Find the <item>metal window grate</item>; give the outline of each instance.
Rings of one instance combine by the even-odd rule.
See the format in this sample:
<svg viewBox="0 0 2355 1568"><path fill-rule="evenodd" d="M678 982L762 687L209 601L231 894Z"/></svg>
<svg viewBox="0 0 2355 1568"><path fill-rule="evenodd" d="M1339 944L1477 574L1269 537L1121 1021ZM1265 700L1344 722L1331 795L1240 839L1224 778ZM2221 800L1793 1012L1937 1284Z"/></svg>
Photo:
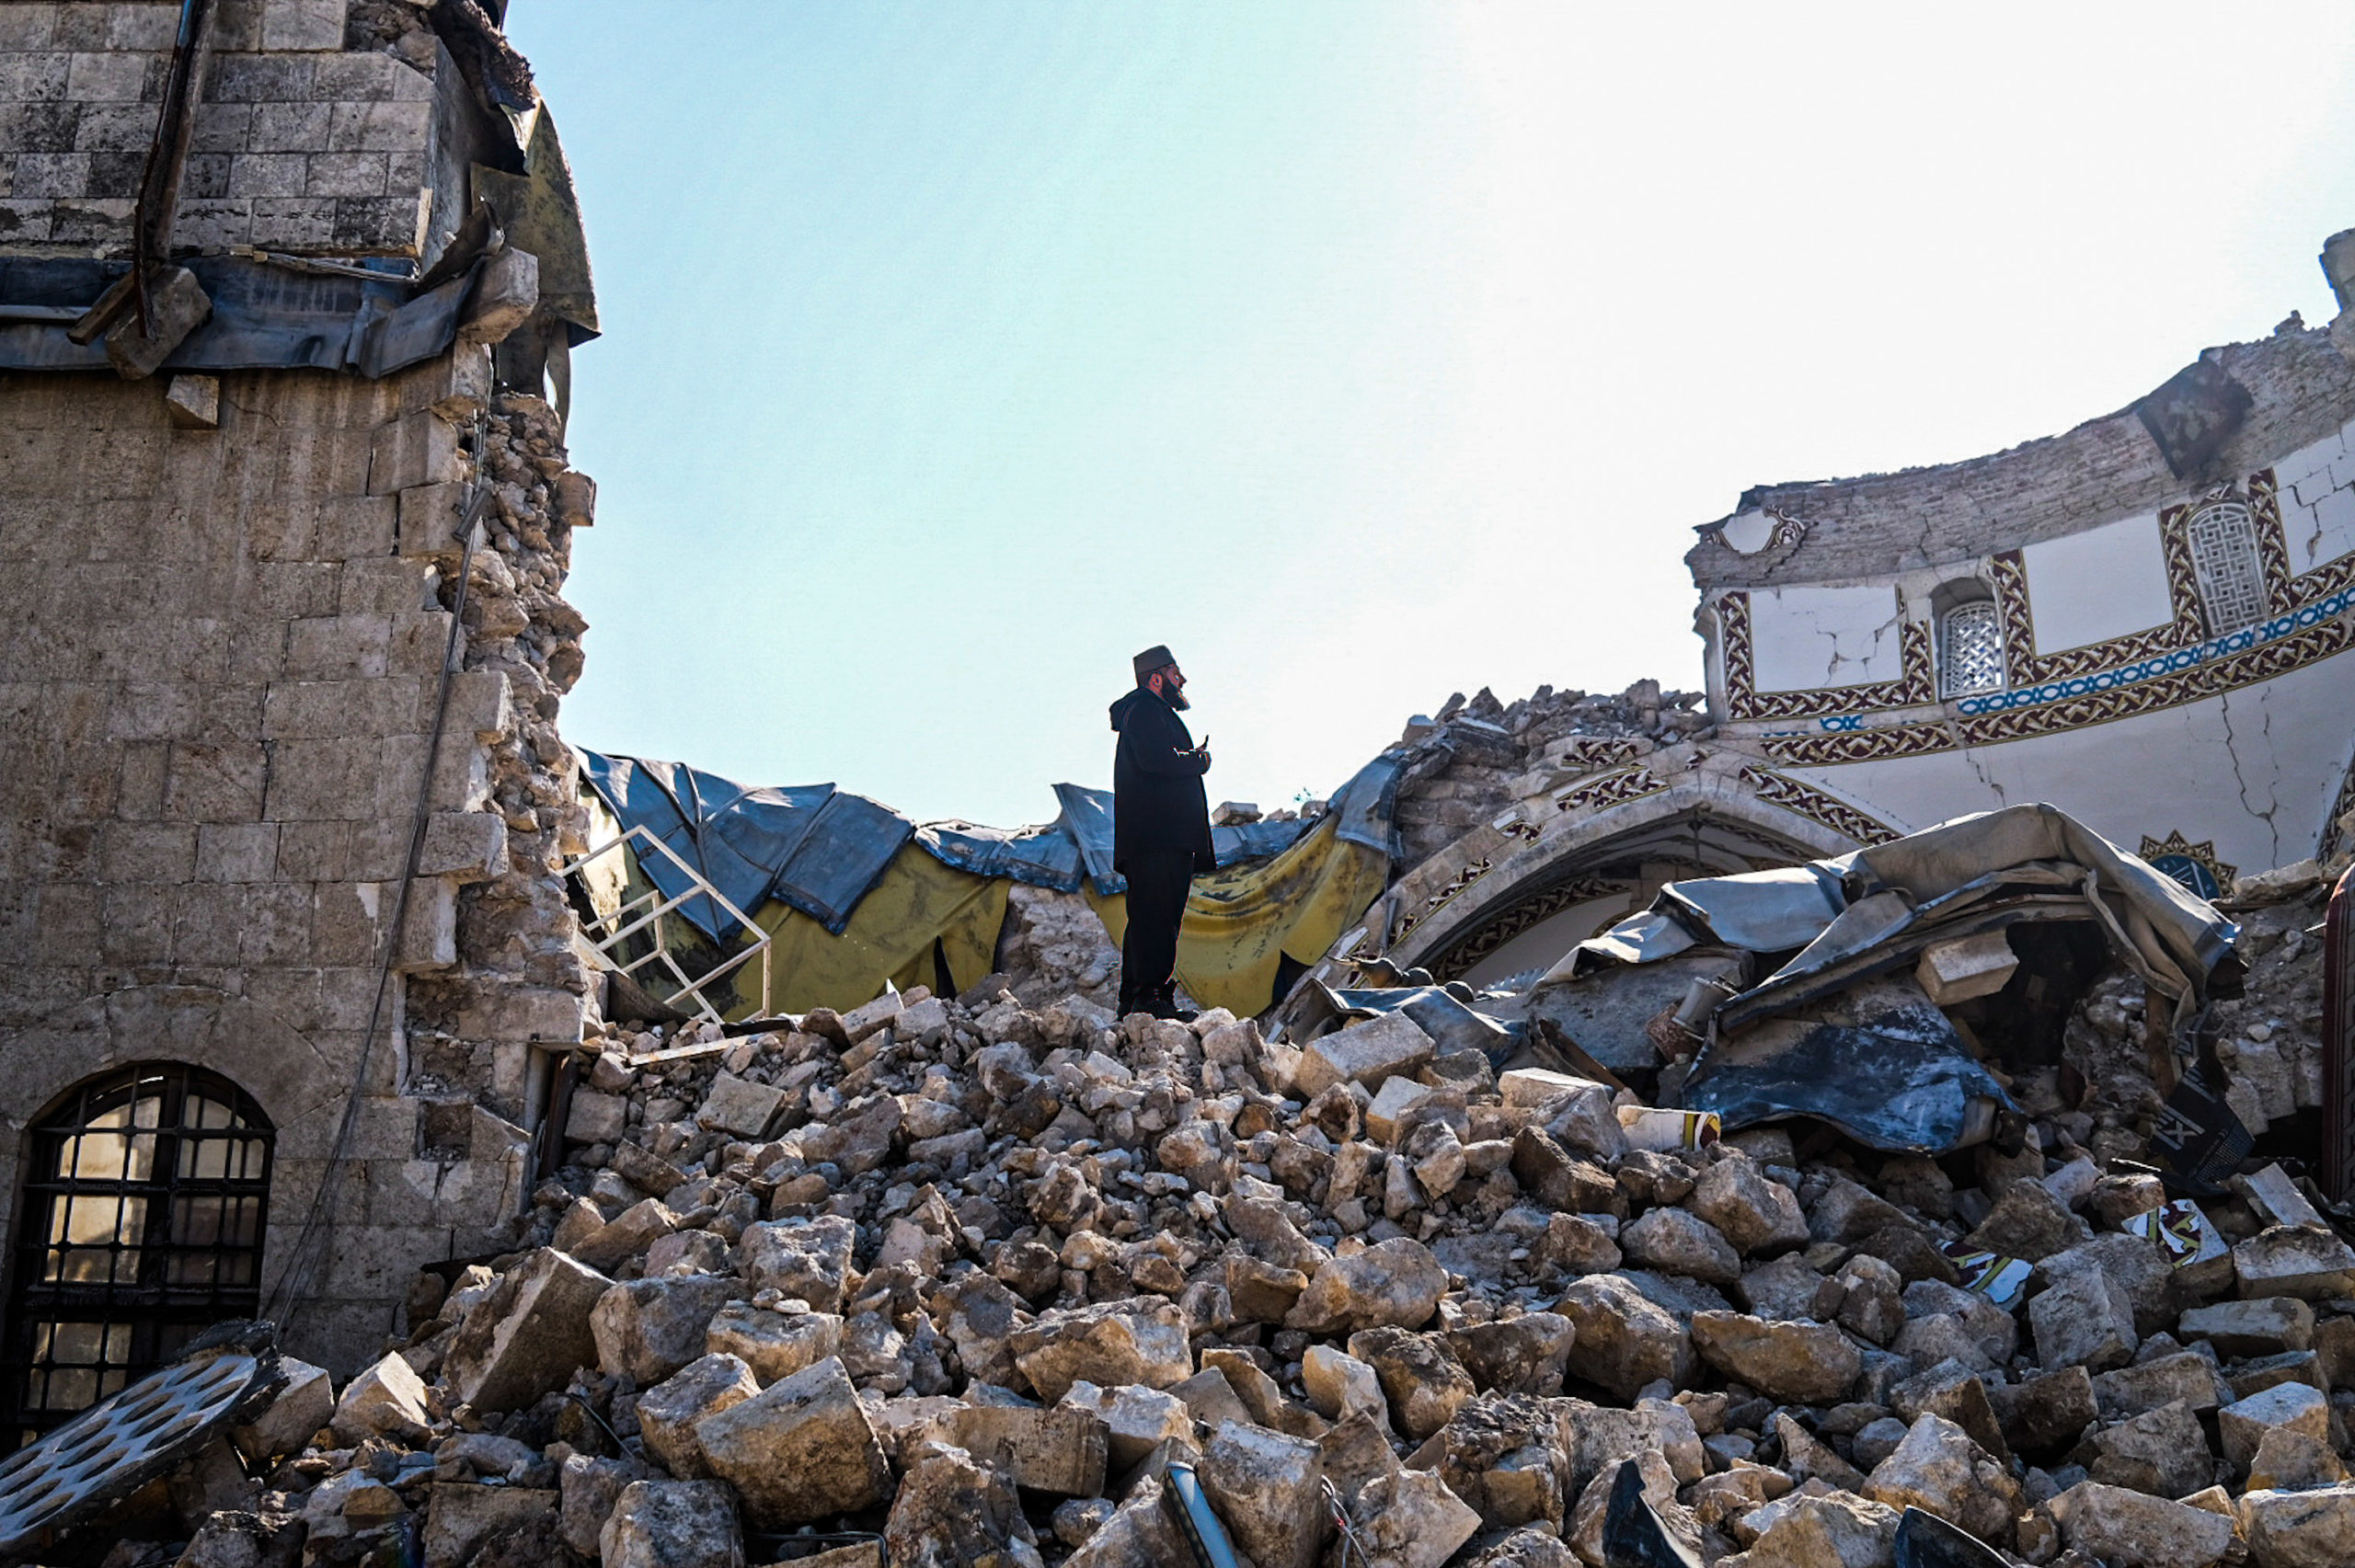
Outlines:
<svg viewBox="0 0 2355 1568"><path fill-rule="evenodd" d="M86 1082L31 1130L17 1232L0 1391L17 1444L122 1389L217 1321L257 1314L273 1130L250 1097L219 1076L178 1063L137 1067Z"/></svg>
<svg viewBox="0 0 2355 1568"><path fill-rule="evenodd" d="M2263 622L2269 607L2249 508L2238 502L2216 502L2199 509L2186 526L2195 575L2210 635L2222 635Z"/></svg>
<svg viewBox="0 0 2355 1568"><path fill-rule="evenodd" d="M1939 620L1939 690L1942 698L2001 690L2005 682L2002 629L1997 606L1991 601L1975 601L1948 609Z"/></svg>

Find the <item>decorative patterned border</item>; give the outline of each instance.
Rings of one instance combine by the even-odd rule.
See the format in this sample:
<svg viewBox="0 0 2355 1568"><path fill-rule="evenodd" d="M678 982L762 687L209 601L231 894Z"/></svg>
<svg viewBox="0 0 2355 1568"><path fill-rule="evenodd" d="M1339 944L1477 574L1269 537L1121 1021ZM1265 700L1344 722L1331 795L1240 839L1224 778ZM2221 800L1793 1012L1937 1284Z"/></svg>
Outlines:
<svg viewBox="0 0 2355 1568"><path fill-rule="evenodd" d="M1562 750L1553 765L1567 769L1596 771L1608 767L1628 763L1656 749L1650 741L1626 738L1579 737Z"/></svg>
<svg viewBox="0 0 2355 1568"><path fill-rule="evenodd" d="M1756 790L1759 798L1816 823L1866 846L1884 842L1903 836L1897 829L1877 818L1810 784L1781 773L1743 765L1738 776Z"/></svg>
<svg viewBox="0 0 2355 1568"><path fill-rule="evenodd" d="M1474 930L1461 935L1439 952L1423 959L1419 964L1442 982L1461 978L1506 944L1555 915L1586 901L1627 891L1638 885L1627 877L1577 876L1512 901Z"/></svg>
<svg viewBox="0 0 2355 1568"><path fill-rule="evenodd" d="M1784 692L1762 693L1756 690L1749 590L1731 590L1719 597L1717 610L1730 718L1739 721L1804 717L1850 710L1914 706L1937 701L1931 634L1927 625L1909 621L1900 626L1901 675L1892 681Z"/></svg>
<svg viewBox="0 0 2355 1568"><path fill-rule="evenodd" d="M2138 665L2023 690L1971 697L1958 704L1961 718L1803 736L1764 738L1761 742L1773 759L1786 765L1818 766L1885 760L2017 739L2121 719L2211 697L2275 677L2355 647L2355 622L2344 618L2355 602L2355 586L2253 627L2147 659Z"/></svg>
<svg viewBox="0 0 2355 1568"><path fill-rule="evenodd" d="M1425 898L1421 905L1403 915L1396 931L1391 933L1385 947L1395 946L1403 942L1419 927L1494 868L1494 859L1493 855L1482 857L1464 866L1445 884Z"/></svg>
<svg viewBox="0 0 2355 1568"><path fill-rule="evenodd" d="M1555 797L1557 810L1598 809L1627 802L1668 790L1669 784L1653 774L1648 768L1639 764L1603 774L1568 787Z"/></svg>

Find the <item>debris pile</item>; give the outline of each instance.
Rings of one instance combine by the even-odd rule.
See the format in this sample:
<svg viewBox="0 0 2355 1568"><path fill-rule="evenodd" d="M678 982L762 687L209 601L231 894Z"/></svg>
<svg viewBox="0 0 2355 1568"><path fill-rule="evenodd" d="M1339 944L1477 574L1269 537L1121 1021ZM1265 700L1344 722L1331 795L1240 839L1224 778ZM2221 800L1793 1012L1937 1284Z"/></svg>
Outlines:
<svg viewBox="0 0 2355 1568"><path fill-rule="evenodd" d="M1699 1560L1751 1568L1892 1564L1905 1509L1924 1510L2022 1562L2270 1567L2355 1562L2355 1488L2343 1465L2355 1379L2355 1259L2311 1185L2255 1159L2219 1198L2167 1199L2135 1092L2064 1109L2021 1084L2017 1135L1945 1154L1878 1153L1804 1123L1717 1134L1708 1116L1661 1113L1532 1043L1451 1050L1400 1009L1292 1043L1215 1011L1189 1024L1112 1015L1077 996L1035 1011L994 979L957 1000L914 991L752 1035L613 1028L592 1041L567 1112L568 1163L514 1225L511 1253L418 1283L406 1339L342 1388L295 1362L283 1391L169 1488L190 1562L743 1564L1046 1563L1112 1568L1190 1562L1186 1520L1202 1520L1258 1568L1524 1568L1671 1560L1626 1553L1633 1514ZM2139 981L2097 980L2070 1014L2071 1057L2097 1073L2141 1034Z"/></svg>

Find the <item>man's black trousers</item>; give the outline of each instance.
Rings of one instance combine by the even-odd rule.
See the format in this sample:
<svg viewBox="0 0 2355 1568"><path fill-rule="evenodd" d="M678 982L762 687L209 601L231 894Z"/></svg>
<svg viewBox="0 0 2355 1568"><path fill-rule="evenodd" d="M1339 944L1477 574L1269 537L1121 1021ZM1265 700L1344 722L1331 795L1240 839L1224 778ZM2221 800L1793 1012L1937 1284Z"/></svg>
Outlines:
<svg viewBox="0 0 2355 1568"><path fill-rule="evenodd" d="M1128 879L1126 931L1122 946L1120 1013L1151 1010L1157 991L1172 983L1178 931L1196 859L1192 849L1163 851L1132 851L1124 859L1124 874Z"/></svg>

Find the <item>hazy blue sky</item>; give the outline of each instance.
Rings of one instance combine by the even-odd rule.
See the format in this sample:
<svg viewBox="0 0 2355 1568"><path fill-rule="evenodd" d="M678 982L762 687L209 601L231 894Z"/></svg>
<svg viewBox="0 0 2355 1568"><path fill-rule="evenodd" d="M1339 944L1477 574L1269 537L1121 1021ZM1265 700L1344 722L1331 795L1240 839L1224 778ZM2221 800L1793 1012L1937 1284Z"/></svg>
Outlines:
<svg viewBox="0 0 2355 1568"><path fill-rule="evenodd" d="M912 813L1012 824L1052 816L1051 782L1109 783L1106 715L1137 647L1166 640L1180 653L1215 753L1212 799L1324 794L1452 691L1700 683L1683 550L1751 485L1951 461L2054 431L2131 403L2211 344L2261 336L2294 308L2318 326L2334 309L2314 258L2325 235L2355 223L2355 79L2342 7L2276 5L1623 6L1344 0L1125 3L515 0L510 20L561 127L586 210L605 336L577 354L572 454L600 483L599 525L578 538L569 595L590 619L588 671L562 721L580 744L691 761L750 783L835 782Z"/></svg>

